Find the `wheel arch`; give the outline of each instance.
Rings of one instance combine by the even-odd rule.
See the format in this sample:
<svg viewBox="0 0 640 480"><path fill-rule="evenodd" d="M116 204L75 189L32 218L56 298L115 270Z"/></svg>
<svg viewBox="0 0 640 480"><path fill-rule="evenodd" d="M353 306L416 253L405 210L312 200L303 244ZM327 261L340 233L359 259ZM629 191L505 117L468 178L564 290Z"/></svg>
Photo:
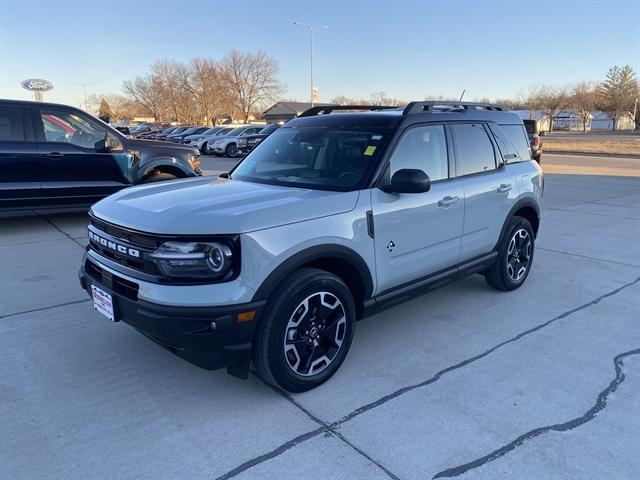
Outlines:
<svg viewBox="0 0 640 480"><path fill-rule="evenodd" d="M341 245L319 245L305 249L288 258L269 274L257 290L252 301L267 300L276 290L281 283L293 272L301 268L307 267L320 269L336 275L343 280L354 296L358 318L362 315L364 307L364 300L371 297L373 290L373 278L370 270L364 259L356 251Z"/></svg>
<svg viewBox="0 0 640 480"><path fill-rule="evenodd" d="M531 224L534 231L534 236L537 237L540 223L540 207L534 199L530 198L523 198L516 202L509 212L504 222L498 241L493 249L497 249L507 232L507 228L511 220L515 216L519 216L528 220Z"/></svg>
<svg viewBox="0 0 640 480"><path fill-rule="evenodd" d="M171 158L165 159L157 159L142 165L136 179L136 184L142 181L154 172L165 173L173 175L179 178L185 178L192 175L183 165Z"/></svg>

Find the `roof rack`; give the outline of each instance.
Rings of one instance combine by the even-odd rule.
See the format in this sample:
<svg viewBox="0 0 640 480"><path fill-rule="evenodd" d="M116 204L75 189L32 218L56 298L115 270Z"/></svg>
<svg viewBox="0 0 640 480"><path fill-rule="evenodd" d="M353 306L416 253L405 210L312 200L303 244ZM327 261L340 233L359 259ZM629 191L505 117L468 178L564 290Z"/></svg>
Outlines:
<svg viewBox="0 0 640 480"><path fill-rule="evenodd" d="M366 105L325 105L323 106L318 106L312 107L299 114L298 117L302 117L315 116L321 114L328 114L335 110L382 110L400 108L396 106L388 106Z"/></svg>
<svg viewBox="0 0 640 480"><path fill-rule="evenodd" d="M448 109L477 110L483 110L502 111L506 109L504 107L496 104L472 102L460 101L415 101L410 103L403 109L403 115L419 113L431 112L438 107L448 107Z"/></svg>

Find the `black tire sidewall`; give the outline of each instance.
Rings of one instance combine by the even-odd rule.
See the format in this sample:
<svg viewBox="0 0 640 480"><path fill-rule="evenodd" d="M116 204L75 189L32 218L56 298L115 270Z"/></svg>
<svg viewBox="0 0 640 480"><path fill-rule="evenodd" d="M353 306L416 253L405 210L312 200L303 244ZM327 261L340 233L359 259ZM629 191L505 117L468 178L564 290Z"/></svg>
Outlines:
<svg viewBox="0 0 640 480"><path fill-rule="evenodd" d="M312 269L313 275L307 275L300 278L292 277L280 290L263 319L266 323L262 338L256 340L263 343L263 354L265 354L270 375L277 384L290 391L304 391L316 387L330 378L339 368L346 357L352 342L355 326L356 313L355 306L350 290L339 278L327 272ZM342 303L347 318L345 336L341 347L336 356L328 367L318 374L308 377L297 374L290 368L285 358L283 344L287 324L294 310L306 298L314 293L324 291L336 296Z"/></svg>
<svg viewBox="0 0 640 480"><path fill-rule="evenodd" d="M498 261L500 270L502 273L503 281L508 290L512 290L521 286L526 280L531 270L535 253L535 239L533 229L529 221L521 217L514 217L511 222L508 232L503 241L500 251L500 255ZM517 230L522 228L525 229L529 235L531 243L531 255L529 259L529 263L526 271L523 277L518 281L512 280L508 273L507 267L508 253L508 247L511 239Z"/></svg>

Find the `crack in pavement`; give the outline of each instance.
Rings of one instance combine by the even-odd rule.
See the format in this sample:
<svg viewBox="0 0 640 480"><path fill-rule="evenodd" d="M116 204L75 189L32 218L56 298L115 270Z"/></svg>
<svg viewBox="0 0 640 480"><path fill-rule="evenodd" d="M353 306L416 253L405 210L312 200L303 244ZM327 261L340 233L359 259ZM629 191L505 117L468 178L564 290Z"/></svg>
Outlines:
<svg viewBox="0 0 640 480"><path fill-rule="evenodd" d="M10 317L15 316L42 311L70 305L85 303L91 301L91 299L85 299L81 300L71 301L55 305L37 308L8 314L0 315L0 320Z"/></svg>
<svg viewBox="0 0 640 480"><path fill-rule="evenodd" d="M59 232L61 233L70 240L77 244L78 245L84 250L85 249L85 245L81 244L82 243L75 241L77 240L60 228L50 219L44 215L34 211L35 214L44 220L52 226ZM81 238L83 237L79 237L77 238Z"/></svg>
<svg viewBox="0 0 640 480"><path fill-rule="evenodd" d="M640 282L640 276L633 281L607 293L602 295L591 301L561 314L549 320L519 334L494 346L484 352L469 358L459 363L441 370L425 381L399 389L375 401L361 407L353 411L332 425L333 426L338 426L367 411L377 407L408 392L431 384L436 382L443 376L453 371L460 369L485 357L508 344L513 343L552 324L577 312L597 304L604 299L614 295L627 288Z"/></svg>
<svg viewBox="0 0 640 480"><path fill-rule="evenodd" d="M596 261L615 264L618 265L636 268L640 268L640 264L631 264L617 261L613 260L609 260L575 253L558 250L537 246L536 245L536 249L539 250L551 252L565 255L569 256L573 256L581 258L590 259Z"/></svg>
<svg viewBox="0 0 640 480"><path fill-rule="evenodd" d="M598 297L593 300L565 312L551 319L498 344L482 353L439 371L427 380L410 386L404 387L375 401L358 408L339 420L330 424L327 424L314 416L301 406L287 393L286 394L296 406L307 413L314 421L324 426L313 431L303 434L267 453L246 462L223 475L216 480L227 480L258 464L276 457L305 440L312 438L323 432L332 433L342 439L353 448L337 430L338 427L359 415L375 408L410 391L435 383L443 376L453 371L457 370L485 357L506 345L519 340L577 312L595 305L607 298L615 295L623 290L640 282L640 276L634 280ZM271 384L266 384L272 388Z"/></svg>
<svg viewBox="0 0 640 480"><path fill-rule="evenodd" d="M595 403L584 415L570 420L566 422L538 428L532 430L518 437L514 440L506 445L486 455L471 462L452 468L447 469L435 475L432 479L455 477L482 466L497 459L519 447L529 440L551 431L560 432L564 432L572 430L594 419L598 413L606 408L609 395L617 390L617 388L625 381L625 374L623 370L624 364L624 358L640 354L640 347L620 354L614 357L613 361L616 374L614 378L606 388L600 392Z"/></svg>

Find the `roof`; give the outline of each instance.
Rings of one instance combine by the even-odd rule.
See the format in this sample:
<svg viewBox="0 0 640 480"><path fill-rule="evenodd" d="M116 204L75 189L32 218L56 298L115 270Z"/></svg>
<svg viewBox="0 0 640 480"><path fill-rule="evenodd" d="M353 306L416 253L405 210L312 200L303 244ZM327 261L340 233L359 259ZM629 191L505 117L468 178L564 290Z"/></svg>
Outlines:
<svg viewBox="0 0 640 480"><path fill-rule="evenodd" d="M9 105L31 107L59 108L63 107L64 108L69 109L81 110L76 107L69 105L53 103L24 100L0 99L0 104Z"/></svg>
<svg viewBox="0 0 640 480"><path fill-rule="evenodd" d="M281 114L297 115L308 109L312 106L310 102L294 102L282 101L276 103L263 112L263 116L266 115L276 115ZM324 103L316 103L313 105L320 106L327 106L332 104Z"/></svg>

